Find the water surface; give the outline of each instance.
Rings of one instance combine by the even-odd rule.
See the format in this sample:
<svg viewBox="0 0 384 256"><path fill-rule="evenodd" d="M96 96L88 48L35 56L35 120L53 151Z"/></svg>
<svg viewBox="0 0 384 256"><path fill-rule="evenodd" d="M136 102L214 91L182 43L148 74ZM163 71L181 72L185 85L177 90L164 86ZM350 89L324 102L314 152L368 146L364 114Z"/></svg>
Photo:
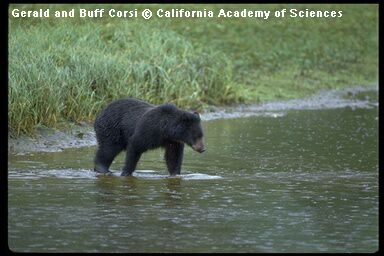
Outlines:
<svg viewBox="0 0 384 256"><path fill-rule="evenodd" d="M23 155L9 154L8 165L8 244L13 251L24 252L373 252L378 250L378 126L377 93L368 91L354 94L346 94L344 98L356 103L366 102L370 104L348 104L314 108L270 108L263 111L251 107L242 112L253 113L259 111L266 114L248 115L242 118L217 119L213 118L203 123L206 135L207 153L198 154L187 148L180 177L169 177L166 171L161 150L150 151L143 156L133 177L119 177L125 154L120 154L111 167L116 176L97 176L91 171L95 146L67 149L60 152L27 153Z"/></svg>

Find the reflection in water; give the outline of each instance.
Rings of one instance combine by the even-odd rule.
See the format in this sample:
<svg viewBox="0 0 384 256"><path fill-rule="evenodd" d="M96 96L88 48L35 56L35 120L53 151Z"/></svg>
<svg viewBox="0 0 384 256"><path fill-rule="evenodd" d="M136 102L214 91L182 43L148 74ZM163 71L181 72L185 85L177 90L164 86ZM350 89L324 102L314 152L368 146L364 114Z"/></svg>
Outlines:
<svg viewBox="0 0 384 256"><path fill-rule="evenodd" d="M151 151L144 155L137 172L131 177L119 177L120 171L114 171L117 176L96 176L91 170L94 148L70 149L57 153L37 153L20 156L9 155L8 208L9 245L12 250L34 252L253 252L372 252L378 249L378 132L377 105L361 108L356 103L353 108L305 110L291 110L280 116L271 115L248 118L217 120L204 123L208 151L198 156L187 147L181 176L170 177L163 168L161 150ZM112 165L116 170L122 166L125 157L121 154ZM357 94L360 99L367 100L363 95Z"/></svg>
<svg viewBox="0 0 384 256"><path fill-rule="evenodd" d="M182 179L178 177L172 177L167 179L166 180L166 190L164 191L164 195L165 201L167 206L170 207L178 205L181 205L185 199L184 195L182 191Z"/></svg>
<svg viewBox="0 0 384 256"><path fill-rule="evenodd" d="M106 195L106 197L107 201L110 196L116 196L116 197L127 194L132 195L136 194L137 192L136 187L137 189L137 178L135 177L128 177L122 178L110 176L97 176L97 178L95 182L97 188L96 193L100 195Z"/></svg>

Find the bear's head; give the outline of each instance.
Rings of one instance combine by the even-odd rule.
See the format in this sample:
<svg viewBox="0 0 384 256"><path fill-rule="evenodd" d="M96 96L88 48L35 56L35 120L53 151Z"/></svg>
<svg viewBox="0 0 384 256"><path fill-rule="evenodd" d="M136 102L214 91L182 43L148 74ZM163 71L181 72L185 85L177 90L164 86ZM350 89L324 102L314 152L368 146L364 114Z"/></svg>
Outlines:
<svg viewBox="0 0 384 256"><path fill-rule="evenodd" d="M202 129L200 116L198 112L193 112L193 116L191 119L192 124L189 131L189 135L190 135L189 139L186 143L190 146L196 151L200 153L206 151L205 145L204 144L203 129Z"/></svg>
<svg viewBox="0 0 384 256"><path fill-rule="evenodd" d="M199 113L195 112L181 111L178 118L175 123L173 134L175 140L183 142L190 146L194 150L200 153L207 151L204 144L204 140L203 129L201 125L201 121Z"/></svg>

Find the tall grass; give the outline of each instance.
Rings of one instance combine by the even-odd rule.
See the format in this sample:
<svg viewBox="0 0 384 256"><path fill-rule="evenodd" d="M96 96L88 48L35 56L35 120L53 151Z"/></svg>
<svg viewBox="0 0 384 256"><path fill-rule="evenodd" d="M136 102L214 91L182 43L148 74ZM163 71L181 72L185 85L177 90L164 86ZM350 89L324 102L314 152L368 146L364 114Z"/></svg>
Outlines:
<svg viewBox="0 0 384 256"><path fill-rule="evenodd" d="M100 109L113 100L124 97L137 97L155 104L171 102L181 107L200 110L208 105L220 105L241 102L254 102L305 96L319 89L356 85L367 85L377 82L378 66L378 22L377 5L180 5L174 6L152 5L148 6L106 5L48 5L52 9L61 10L75 8L111 8L123 10L137 8L176 8L217 10L221 8L238 9L278 10L284 8L342 10L344 14L341 19L296 19L292 18L263 20L247 19L172 19L130 20L107 18L82 19L78 18L20 19L9 18L9 72L8 119L10 135L32 134L37 125L56 127L68 121L92 121ZM9 7L28 10L49 7L46 5L18 5Z"/></svg>
<svg viewBox="0 0 384 256"><path fill-rule="evenodd" d="M162 31L138 24L131 26L127 23L121 23L114 26L100 27L93 23L74 28L62 23L56 26L40 26L29 30L19 29L12 31L9 40L9 126L13 136L23 133L32 133L35 125L43 125L53 127L62 119L73 121L92 120L97 112L107 103L115 99L129 96L143 99L157 105L166 101L185 107L199 109L204 104L222 104L241 101L242 97L234 88L232 76L231 63L225 55L212 49L195 48L183 37L172 31Z"/></svg>

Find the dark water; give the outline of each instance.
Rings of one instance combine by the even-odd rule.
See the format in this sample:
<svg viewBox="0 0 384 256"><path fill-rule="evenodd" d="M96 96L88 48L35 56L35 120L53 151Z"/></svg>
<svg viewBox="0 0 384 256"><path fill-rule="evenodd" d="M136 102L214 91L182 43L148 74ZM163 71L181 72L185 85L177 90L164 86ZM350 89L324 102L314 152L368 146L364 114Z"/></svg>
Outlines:
<svg viewBox="0 0 384 256"><path fill-rule="evenodd" d="M35 153L23 155L9 155L8 198L8 243L11 250L33 252L373 252L378 250L378 113L377 104L370 107L345 107L322 109L287 110L276 114L233 119L219 119L204 122L208 152L200 155L187 148L181 177L171 178L167 176L161 150L152 151L143 156L134 177L96 177L91 170L95 147L86 147L54 153ZM112 170L119 174L125 155L121 154L114 162ZM364 96L359 94L354 99Z"/></svg>

